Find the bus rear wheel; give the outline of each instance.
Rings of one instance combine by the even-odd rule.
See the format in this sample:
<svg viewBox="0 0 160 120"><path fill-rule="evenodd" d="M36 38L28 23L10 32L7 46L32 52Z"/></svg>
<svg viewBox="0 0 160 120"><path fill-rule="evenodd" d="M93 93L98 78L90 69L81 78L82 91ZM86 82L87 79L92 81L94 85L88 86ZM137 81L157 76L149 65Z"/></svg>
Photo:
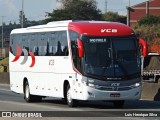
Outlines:
<svg viewBox="0 0 160 120"><path fill-rule="evenodd" d="M66 97L66 101L69 107L76 107L78 105L78 101L73 99L72 98L70 85L67 86Z"/></svg>
<svg viewBox="0 0 160 120"><path fill-rule="evenodd" d="M43 100L42 99L42 97L40 96L31 95L30 92L30 90L28 82L29 81L25 82L24 89L24 98L26 102L35 102Z"/></svg>

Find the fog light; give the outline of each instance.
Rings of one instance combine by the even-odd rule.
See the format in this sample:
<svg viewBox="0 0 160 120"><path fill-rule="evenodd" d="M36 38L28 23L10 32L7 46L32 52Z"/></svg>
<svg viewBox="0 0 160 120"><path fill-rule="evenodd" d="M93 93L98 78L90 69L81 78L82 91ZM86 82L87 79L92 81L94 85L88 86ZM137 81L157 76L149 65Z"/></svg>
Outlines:
<svg viewBox="0 0 160 120"><path fill-rule="evenodd" d="M96 85L89 83L88 86L90 87L94 87Z"/></svg>
<svg viewBox="0 0 160 120"><path fill-rule="evenodd" d="M88 95L92 97L94 97L94 94L90 92L88 92Z"/></svg>

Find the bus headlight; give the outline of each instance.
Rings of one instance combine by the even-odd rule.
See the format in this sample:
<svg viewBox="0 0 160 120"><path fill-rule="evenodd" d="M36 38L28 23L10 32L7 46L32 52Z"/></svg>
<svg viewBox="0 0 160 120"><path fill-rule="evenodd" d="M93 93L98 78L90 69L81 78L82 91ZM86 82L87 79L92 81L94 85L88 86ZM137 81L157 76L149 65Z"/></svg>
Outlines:
<svg viewBox="0 0 160 120"><path fill-rule="evenodd" d="M139 83L135 83L134 85L131 86L134 88L139 87L143 84L141 82L137 82Z"/></svg>
<svg viewBox="0 0 160 120"><path fill-rule="evenodd" d="M83 77L82 82L83 84L89 87L95 88L96 86L93 79L89 79L85 77Z"/></svg>
<svg viewBox="0 0 160 120"><path fill-rule="evenodd" d="M84 77L83 77L81 81L82 81L83 84L87 86L88 84L88 78Z"/></svg>
<svg viewBox="0 0 160 120"><path fill-rule="evenodd" d="M94 88L96 86L94 84L90 83L88 83L88 86Z"/></svg>
<svg viewBox="0 0 160 120"><path fill-rule="evenodd" d="M142 84L138 83L137 83L133 86L138 87Z"/></svg>

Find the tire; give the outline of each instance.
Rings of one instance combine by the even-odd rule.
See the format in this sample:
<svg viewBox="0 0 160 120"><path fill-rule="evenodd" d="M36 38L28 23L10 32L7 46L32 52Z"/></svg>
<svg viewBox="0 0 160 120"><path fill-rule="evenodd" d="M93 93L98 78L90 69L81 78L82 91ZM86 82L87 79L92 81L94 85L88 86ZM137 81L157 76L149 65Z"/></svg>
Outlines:
<svg viewBox="0 0 160 120"><path fill-rule="evenodd" d="M24 91L24 98L26 102L37 102L42 100L42 97L40 96L31 95L30 92L30 90L28 82L29 81L25 82L25 84L24 88L25 86Z"/></svg>
<svg viewBox="0 0 160 120"><path fill-rule="evenodd" d="M78 105L78 101L73 99L72 100L71 91L70 85L67 86L66 95L66 103L67 103L69 107L76 107Z"/></svg>
<svg viewBox="0 0 160 120"><path fill-rule="evenodd" d="M25 82L24 89L24 98L26 102L32 102L33 100L33 95L30 94L30 90L28 82L29 81Z"/></svg>
<svg viewBox="0 0 160 120"><path fill-rule="evenodd" d="M118 101L113 101L114 107L117 108L123 108L125 101L124 100L120 100Z"/></svg>
<svg viewBox="0 0 160 120"><path fill-rule="evenodd" d="M160 76L156 76L155 83L160 83Z"/></svg>

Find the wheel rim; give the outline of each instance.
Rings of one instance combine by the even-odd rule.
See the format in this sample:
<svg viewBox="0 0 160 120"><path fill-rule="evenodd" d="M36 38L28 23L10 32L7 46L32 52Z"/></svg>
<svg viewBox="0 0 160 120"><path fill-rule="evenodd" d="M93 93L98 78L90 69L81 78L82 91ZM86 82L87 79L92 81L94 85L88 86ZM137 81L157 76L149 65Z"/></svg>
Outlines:
<svg viewBox="0 0 160 120"><path fill-rule="evenodd" d="M67 92L67 99L68 103L71 103L72 99L71 94L71 89L69 88Z"/></svg>
<svg viewBox="0 0 160 120"><path fill-rule="evenodd" d="M30 95L29 90L29 86L27 85L25 90L25 94L26 98L29 98L29 93Z"/></svg>

